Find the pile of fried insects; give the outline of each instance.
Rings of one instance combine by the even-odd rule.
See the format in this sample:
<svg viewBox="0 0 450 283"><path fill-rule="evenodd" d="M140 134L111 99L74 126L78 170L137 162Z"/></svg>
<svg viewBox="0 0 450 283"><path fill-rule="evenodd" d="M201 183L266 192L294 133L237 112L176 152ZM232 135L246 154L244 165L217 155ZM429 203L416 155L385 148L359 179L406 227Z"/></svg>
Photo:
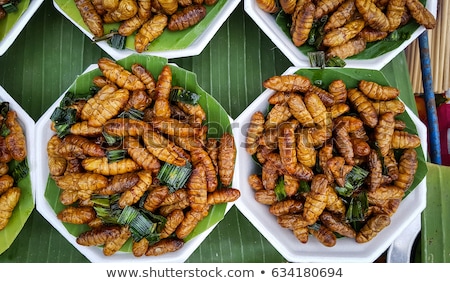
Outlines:
<svg viewBox="0 0 450 283"><path fill-rule="evenodd" d="M289 18L288 28L293 44L298 47L303 46L312 46L318 50L324 50L326 55L327 66L333 66L343 63L339 61L360 53L366 49L369 43L387 40L392 42L409 38L410 34L402 35L396 31L413 20L427 29L433 29L436 25L436 19L419 0L285 0L281 1L271 0L255 0L258 7L268 13Z"/></svg>
<svg viewBox="0 0 450 283"><path fill-rule="evenodd" d="M172 84L172 71L170 65L165 65L157 77L142 65L135 62L129 71L109 58L100 58L97 63L103 75L94 77L92 96L74 99L72 93L67 93L59 106L53 112L51 118L54 135L48 140L47 149L50 175L60 189L59 199L66 207L56 215L62 222L88 225L91 229L77 236L76 243L86 246L103 246L103 253L108 256L113 255L131 238L132 252L135 256L155 256L178 250L184 245L184 240L202 219L207 216L211 207L216 204L235 201L240 195L239 189L231 188L236 152L234 137L225 131L219 138L208 137L208 126L204 123L207 119L205 111L198 102L200 95Z"/></svg>
<svg viewBox="0 0 450 283"><path fill-rule="evenodd" d="M6 228L15 208L19 202L21 194L21 189L18 185L19 181L28 175L29 171L27 160L26 138L21 125L18 119L16 111L10 109L7 101L0 103L0 231Z"/></svg>
<svg viewBox="0 0 450 283"><path fill-rule="evenodd" d="M74 0L77 8L84 22L92 33L96 41L107 39L112 47L120 49L124 49L125 41L127 36L135 35L134 45L136 51L140 53L145 51L150 43L156 39L167 29L174 32L186 29L195 25L205 18L207 11L206 6L211 6L216 4L217 0L195 0L197 1L184 0L180 1L176 0L92 0ZM105 24L120 23L118 29L105 34Z"/></svg>
<svg viewBox="0 0 450 283"><path fill-rule="evenodd" d="M314 235L324 246L333 247L338 237L354 238L357 243L368 242L390 223L391 216L395 213L412 182L418 166L417 148L421 144L419 136L406 131L406 123L397 117L405 111L405 106L398 98L399 90L393 87L381 85L371 81L359 80L357 87L350 88L340 79L333 80L326 89L315 85L306 77L296 74L269 77L262 85L275 91L269 99L270 110L265 114L259 111L252 114L246 139L246 149L262 167L261 174L251 174L248 180L255 193L256 201L269 206L269 212L274 215L281 226L291 230L300 242L307 243L309 235Z"/></svg>

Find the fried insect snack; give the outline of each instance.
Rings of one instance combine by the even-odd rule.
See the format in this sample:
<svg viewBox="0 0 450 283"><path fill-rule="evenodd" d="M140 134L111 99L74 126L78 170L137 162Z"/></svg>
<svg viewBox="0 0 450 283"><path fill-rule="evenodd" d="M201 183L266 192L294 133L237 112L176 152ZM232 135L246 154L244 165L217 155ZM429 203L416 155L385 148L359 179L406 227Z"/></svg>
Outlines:
<svg viewBox="0 0 450 283"><path fill-rule="evenodd" d="M171 17L168 23L168 29L172 31L183 30L195 25L203 19L206 15L206 8L202 5L190 5L174 13Z"/></svg>
<svg viewBox="0 0 450 283"><path fill-rule="evenodd" d="M101 17L97 12L97 11L94 6L91 2L90 0L74 0L75 4L81 15L84 22L88 27L91 32L97 37L100 37L104 35L103 21Z"/></svg>
<svg viewBox="0 0 450 283"><path fill-rule="evenodd" d="M390 225L390 218L388 215L384 214L377 214L370 218L360 231L357 234L355 240L359 243L364 243L369 241L372 239L387 226Z"/></svg>
<svg viewBox="0 0 450 283"><path fill-rule="evenodd" d="M154 244L149 246L145 254L147 256L156 256L164 254L169 252L173 252L178 250L183 247L184 243L182 240L174 238L165 238L161 240Z"/></svg>
<svg viewBox="0 0 450 283"><path fill-rule="evenodd" d="M356 10L355 1L353 0L345 0L334 12L330 13L327 13L330 15L327 22L324 27L324 31L329 31L335 28L338 28L344 25L347 21L353 15Z"/></svg>
<svg viewBox="0 0 450 283"><path fill-rule="evenodd" d="M0 231L4 229L7 225L12 215L13 211L17 204L19 200L21 193L21 192L20 188L16 187L11 187L5 192L0 195Z"/></svg>
<svg viewBox="0 0 450 283"><path fill-rule="evenodd" d="M232 182L232 178L234 174L234 166L237 152L236 147L233 136L229 133L223 133L220 139L218 150L218 172L222 185L226 187L230 186Z"/></svg>
<svg viewBox="0 0 450 283"><path fill-rule="evenodd" d="M292 18L293 19L291 29L290 27L290 32L294 45L298 47L304 44L307 40L313 24L315 7L314 3L309 1L301 5L296 5Z"/></svg>
<svg viewBox="0 0 450 283"><path fill-rule="evenodd" d="M108 58L100 58L97 63L99 68L105 77L116 84L120 87L127 89L131 91L137 90L141 90L145 89L144 84L140 81L138 77L134 75L129 71L125 69L114 61Z"/></svg>
<svg viewBox="0 0 450 283"><path fill-rule="evenodd" d="M92 229L79 236L78 241L83 245L104 245L103 251L106 256L113 255L130 239L132 246L131 250L134 256L157 255L174 251L182 247L184 240L196 227L199 221L208 216L211 206L236 201L240 196L240 190L231 187L236 156L236 146L232 135L224 132L222 136L209 136L205 110L195 100L184 102L177 101L170 95L173 88L186 91L178 86L173 86L171 68L165 65L155 81L151 73L139 64L131 64L131 73L144 85L144 89L131 91L110 81L104 75L101 83L97 77L93 83L114 93L125 90L132 93L117 112L97 127L88 126L89 119L99 119L100 111L94 111L101 106L87 102L66 106L81 112L84 107L92 107L92 115L77 115L74 130L67 133L61 133L61 138L55 134L49 141L47 147L51 167L57 160L62 161L52 177L60 190L59 201L67 207L59 214L60 220L76 224L86 224ZM141 240L142 236L132 221L133 216L136 221L150 218L155 229L143 236L149 239ZM163 101L168 107L168 117L156 116L155 101ZM58 128L54 126L52 130L57 132ZM137 223L142 226L149 223Z"/></svg>
<svg viewBox="0 0 450 283"><path fill-rule="evenodd" d="M432 14L426 9L420 1L416 0L406 0L406 5L413 18L420 24L424 26L424 27L428 29L432 29L435 28L436 24L436 20Z"/></svg>
<svg viewBox="0 0 450 283"><path fill-rule="evenodd" d="M96 217L96 213L93 207L87 206L76 207L72 206L68 206L61 211L57 214L57 218L63 222L75 224L86 224L95 219Z"/></svg>
<svg viewBox="0 0 450 283"><path fill-rule="evenodd" d="M275 0L256 0L256 3L260 9L261 8L264 12L265 11L269 13L275 13L279 11L279 8Z"/></svg>
<svg viewBox="0 0 450 283"><path fill-rule="evenodd" d="M418 164L416 147L420 146L420 139L418 135L409 133L405 122L397 115L403 113L405 107L398 97L397 89L367 81L357 81L354 87L348 88L342 80L335 80L322 87L314 86L302 91L298 90L293 91L291 87L284 88L278 83L285 80L281 76L273 80L274 92L268 99L269 107L265 115L261 111L256 114L260 121L256 147L256 152L249 152L261 166L261 172L251 174L248 178L248 183L254 191L254 197L257 202L268 206L269 213L275 215L279 224L283 227L291 230L300 242L307 243L309 235L315 235L324 246L334 246L337 240L333 233L354 239L358 242L370 241L389 222L378 215L392 216L398 208L407 190L411 187ZM299 121L309 114L314 124L307 127ZM324 105L328 97L332 97L329 108ZM339 111L333 108L341 108L345 110ZM295 112L307 111L299 115ZM253 131L248 134L253 138ZM291 76L288 81L296 78Z"/></svg>
<svg viewBox="0 0 450 283"><path fill-rule="evenodd" d="M388 19L381 9L378 8L375 3L371 0L355 0L355 4L359 12L367 23L373 28L382 31L388 31L390 27L389 21Z"/></svg>
<svg viewBox="0 0 450 283"><path fill-rule="evenodd" d="M354 55L361 53L366 47L366 42L361 36L357 36L340 45L328 48L326 52L326 57L329 58L337 57L341 59L345 59Z"/></svg>
<svg viewBox="0 0 450 283"><path fill-rule="evenodd" d="M103 21L106 23L111 23L124 21L129 19L136 15L138 11L138 6L136 1L134 0L123 0L119 1L118 5L112 12L106 13L103 17Z"/></svg>
<svg viewBox="0 0 450 283"><path fill-rule="evenodd" d="M322 44L329 47L338 46L346 42L357 35L363 29L365 25L365 21L361 19L356 19L351 21L343 26L332 30L324 35Z"/></svg>
<svg viewBox="0 0 450 283"><path fill-rule="evenodd" d="M391 100L397 98L399 94L399 89L396 88L391 86L384 86L380 85L373 81L361 80L358 85L358 87L365 95L371 99L381 101Z"/></svg>
<svg viewBox="0 0 450 283"><path fill-rule="evenodd" d="M246 145L246 151L250 154L252 155L256 153L258 145L257 141L258 141L262 134L264 130L264 126L265 120L264 114L262 112L258 111L253 114L250 122L248 130L247 128Z"/></svg>
<svg viewBox="0 0 450 283"><path fill-rule="evenodd" d="M168 17L164 14L157 14L152 16L148 21L143 24L135 36L135 48L138 53L143 53L149 44L162 34L168 22Z"/></svg>

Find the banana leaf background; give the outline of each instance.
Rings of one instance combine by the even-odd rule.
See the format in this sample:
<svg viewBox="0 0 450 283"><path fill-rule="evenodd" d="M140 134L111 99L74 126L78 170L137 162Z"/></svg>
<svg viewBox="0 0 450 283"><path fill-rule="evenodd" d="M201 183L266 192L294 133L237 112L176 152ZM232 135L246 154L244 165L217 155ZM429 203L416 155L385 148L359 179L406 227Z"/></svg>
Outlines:
<svg viewBox="0 0 450 283"><path fill-rule="evenodd" d="M96 63L99 58L108 55L92 42L76 27L53 7L52 1L46 0L10 48L0 59L0 83L30 115L36 121L89 65ZM219 102L232 118L236 118L263 90L262 81L271 76L283 73L291 64L272 42L245 13L242 1L199 56L172 59L168 61L196 73L199 85ZM186 262L214 262L218 263L235 262L287 262L234 206ZM9 249L0 255L0 262L89 262L86 258L81 254L54 229L35 209L23 229ZM402 53L382 70L391 84L401 89L401 98L413 111L417 112L410 84L405 55Z"/></svg>

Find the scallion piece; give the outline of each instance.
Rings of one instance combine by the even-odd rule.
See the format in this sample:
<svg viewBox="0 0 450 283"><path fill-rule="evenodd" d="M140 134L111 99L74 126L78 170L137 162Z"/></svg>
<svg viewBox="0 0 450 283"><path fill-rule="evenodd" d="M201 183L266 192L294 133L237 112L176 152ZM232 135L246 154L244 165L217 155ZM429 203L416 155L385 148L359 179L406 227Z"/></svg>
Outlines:
<svg viewBox="0 0 450 283"><path fill-rule="evenodd" d="M29 171L29 167L28 164L27 159L22 160L24 161L17 162L14 166L11 171L11 175L16 183L17 183L28 175Z"/></svg>
<svg viewBox="0 0 450 283"><path fill-rule="evenodd" d="M144 116L144 112L133 108L130 109L126 111L121 112L118 116L120 118L128 118L138 120L142 120Z"/></svg>
<svg viewBox="0 0 450 283"><path fill-rule="evenodd" d="M283 177L280 177L276 186L274 190L276 195L277 200L280 201L284 200L285 199L287 195L286 194L285 188L284 179Z"/></svg>
<svg viewBox="0 0 450 283"><path fill-rule="evenodd" d="M106 156L108 160L109 163L116 162L121 160L125 158L127 153L127 150L123 149L118 149L114 150L109 150L106 152Z"/></svg>
<svg viewBox="0 0 450 283"><path fill-rule="evenodd" d="M309 52L307 53L311 67L317 67L324 68L326 64L325 56L325 52L323 51L317 51L313 52Z"/></svg>
<svg viewBox="0 0 450 283"><path fill-rule="evenodd" d="M179 87L175 87L177 88L172 88L170 92L170 100L172 101L176 101L185 103L193 105L197 104L200 97L197 93L192 92Z"/></svg>
<svg viewBox="0 0 450 283"><path fill-rule="evenodd" d="M329 58L326 62L326 66L329 67L344 67L346 65L345 61L340 58L336 56Z"/></svg>
<svg viewBox="0 0 450 283"><path fill-rule="evenodd" d="M62 138L70 132L70 128L76 121L76 109L72 108L65 107L65 108L61 107L57 107L53 112L50 118L51 121L53 121L58 137Z"/></svg>
<svg viewBox="0 0 450 283"><path fill-rule="evenodd" d="M192 170L192 166L188 161L185 166L178 166L167 163L163 164L157 176L161 183L168 186L170 191L173 192L183 187L189 178L191 174Z"/></svg>

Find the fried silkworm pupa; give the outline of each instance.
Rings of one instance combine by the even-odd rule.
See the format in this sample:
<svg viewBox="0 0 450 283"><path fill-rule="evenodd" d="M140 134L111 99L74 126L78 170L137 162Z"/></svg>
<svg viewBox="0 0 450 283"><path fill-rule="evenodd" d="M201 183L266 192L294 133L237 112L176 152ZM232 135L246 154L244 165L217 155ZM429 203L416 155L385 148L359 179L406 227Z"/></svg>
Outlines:
<svg viewBox="0 0 450 283"><path fill-rule="evenodd" d="M59 176L63 175L66 170L67 166L67 160L58 153L58 149L61 143L62 143L62 139L57 136L58 135L53 135L49 140L47 144L48 166L50 175L53 176Z"/></svg>
<svg viewBox="0 0 450 283"><path fill-rule="evenodd" d="M377 125L374 130L375 139L380 150L381 156L386 156L391 149L392 139L394 133L395 127L395 116L393 112L388 112L379 116L379 120Z"/></svg>
<svg viewBox="0 0 450 283"><path fill-rule="evenodd" d="M329 47L338 46L344 43L353 38L363 29L365 25L365 21L361 19L356 19L349 22L343 26L332 30L328 32L324 35L323 41L323 45Z"/></svg>
<svg viewBox="0 0 450 283"><path fill-rule="evenodd" d="M84 206L78 207L68 206L61 211L57 214L57 218L63 222L75 224L86 224L95 219L96 217L96 213L93 207L88 206Z"/></svg>
<svg viewBox="0 0 450 283"><path fill-rule="evenodd" d="M136 1L134 0L121 0L118 5L117 8L103 16L103 21L106 23L110 23L121 22L129 19L133 17L138 11L138 6Z"/></svg>
<svg viewBox="0 0 450 283"><path fill-rule="evenodd" d="M183 239L187 237L193 230L197 225L199 221L203 219L208 215L209 211L209 205L205 205L202 210L195 210L193 209L186 212L184 218L177 228L175 232L176 236L180 239Z"/></svg>
<svg viewBox="0 0 450 283"><path fill-rule="evenodd" d="M91 32L97 37L100 37L104 35L103 22L102 18L101 17L97 12L90 0L75 0L75 2L76 6L80 13L84 22L88 27Z"/></svg>
<svg viewBox="0 0 450 283"><path fill-rule="evenodd" d="M135 185L139 180L139 176L134 172L129 172L131 173L126 173L122 174L114 175L108 183L107 187L98 191L98 194L103 195L111 195L124 192L125 190L129 189Z"/></svg>
<svg viewBox="0 0 450 283"><path fill-rule="evenodd" d="M361 14L365 21L373 28L382 31L389 31L390 27L390 24L388 19L381 9L377 7L373 0L355 0L355 4L358 10Z"/></svg>
<svg viewBox="0 0 450 283"><path fill-rule="evenodd" d="M103 245L107 242L119 237L121 228L120 226L114 226L101 226L97 228L92 229L82 233L77 237L76 241L79 245L86 246L94 246Z"/></svg>
<svg viewBox="0 0 450 283"><path fill-rule="evenodd" d="M106 78L119 86L119 87L127 89L131 91L138 90L144 90L145 88L144 84L140 81L138 77L134 75L129 71L125 69L114 61L108 58L100 58L97 63L101 71Z"/></svg>
<svg viewBox="0 0 450 283"><path fill-rule="evenodd" d="M13 159L17 161L21 161L25 159L27 155L26 140L25 135L21 126L17 118L17 112L10 109L6 115L6 123L5 121L6 126L10 131L8 135L6 136L5 140L6 146Z"/></svg>
<svg viewBox="0 0 450 283"><path fill-rule="evenodd" d="M400 114L404 112L405 110L405 106L403 102L399 100L395 99L393 100L372 102L373 105L378 115L381 115L388 112L392 112L395 114Z"/></svg>
<svg viewBox="0 0 450 283"><path fill-rule="evenodd" d="M397 88L390 86L384 86L372 81L362 80L360 80L358 86L358 87L365 95L371 99L375 100L379 100L383 101L390 100L397 98L400 92Z"/></svg>
<svg viewBox="0 0 450 283"><path fill-rule="evenodd" d="M415 149L410 148L405 150L401 156L398 165L399 172L397 180L394 183L394 185L404 190L405 191L409 189L411 185L414 180L414 176L418 168L418 164L417 153Z"/></svg>
<svg viewBox="0 0 450 283"><path fill-rule="evenodd" d="M302 211L303 207L303 202L302 202L298 200L290 199L285 199L287 200L280 201L274 204L269 207L269 212L274 215L276 216L280 216L282 215L299 213Z"/></svg>
<svg viewBox="0 0 450 283"><path fill-rule="evenodd" d="M389 33L385 31L381 31L377 30L374 29L369 26L364 27L358 35L367 42L373 42L381 40L385 38L386 38Z"/></svg>
<svg viewBox="0 0 450 283"><path fill-rule="evenodd" d="M256 0L256 3L259 8L264 11L268 13L273 14L279 11L279 7L277 6L277 2L274 0Z"/></svg>
<svg viewBox="0 0 450 283"><path fill-rule="evenodd" d="M409 11L412 16L418 23L422 25L427 29L432 29L436 27L436 20L432 14L426 9L420 1L416 0L406 0L406 5Z"/></svg>
<svg viewBox="0 0 450 283"><path fill-rule="evenodd" d="M337 28L343 26L347 21L353 15L356 10L355 1L353 0L347 0L341 4L329 17L324 27L324 31L327 32L335 28Z"/></svg>
<svg viewBox="0 0 450 283"><path fill-rule="evenodd" d="M294 13L292 17L292 25L290 29L291 38L295 46L299 47L305 43L308 39L309 34L313 25L314 19L315 6L313 2L307 2L303 4L303 1L299 1L300 4L296 5Z"/></svg>
<svg viewBox="0 0 450 283"><path fill-rule="evenodd" d="M168 23L168 30L175 31L187 29L189 27L193 26L202 20L206 15L206 8L202 5L190 5L178 11L172 15Z"/></svg>
<svg viewBox="0 0 450 283"><path fill-rule="evenodd" d="M358 54L364 50L365 50L366 46L366 42L362 37L358 36L357 36L342 44L337 46L331 47L326 51L326 57L329 58L338 57L341 59L345 59L354 55Z"/></svg>
<svg viewBox="0 0 450 283"><path fill-rule="evenodd" d="M230 188L223 188L207 194L207 202L209 205L213 205L221 203L232 202L236 201L240 196L240 192L238 189Z"/></svg>
<svg viewBox="0 0 450 283"><path fill-rule="evenodd" d="M325 211L320 215L320 219L323 224L324 225L329 229L334 232L338 233L343 236L350 238L355 238L356 236L356 231L347 223L338 219L331 213L327 211Z"/></svg>
<svg viewBox="0 0 450 283"><path fill-rule="evenodd" d="M296 6L296 0L280 0L279 2L282 9L286 14L293 14Z"/></svg>
<svg viewBox="0 0 450 283"><path fill-rule="evenodd" d="M248 177L248 181L249 185L252 189L256 191L264 189L264 187L260 176L256 174L252 174Z"/></svg>
<svg viewBox="0 0 450 283"><path fill-rule="evenodd" d="M132 64L131 71L131 72L139 78L144 84L146 88L148 95L152 96L152 94L156 87L156 81L152 73L148 70L142 65L138 63Z"/></svg>
<svg viewBox="0 0 450 283"><path fill-rule="evenodd" d="M265 119L264 115L261 111L257 111L252 115L249 126L247 131L246 142L246 151L250 154L252 155L256 153L258 146L258 142L257 142L262 135L264 131L264 127Z"/></svg>
<svg viewBox="0 0 450 283"><path fill-rule="evenodd" d="M327 226L319 224L315 224L311 226L308 226L308 229L309 233L316 237L317 240L322 244L327 247L331 247L335 246L336 242L336 236Z"/></svg>
<svg viewBox="0 0 450 283"><path fill-rule="evenodd" d="M85 170L95 173L107 176L111 176L125 173L134 172L141 169L140 165L130 158L125 158L115 162L109 162L107 157L88 157L82 160L82 165Z"/></svg>
<svg viewBox="0 0 450 283"><path fill-rule="evenodd" d="M337 9L345 0L318 0L316 6L316 10L314 13L314 19L320 19L322 16L327 15L331 13Z"/></svg>
<svg viewBox="0 0 450 283"><path fill-rule="evenodd" d="M164 200L170 192L167 186L157 186L151 188L146 198L145 199L143 207L147 210L151 212L155 212L159 207L160 205Z"/></svg>
<svg viewBox="0 0 450 283"><path fill-rule="evenodd" d="M357 243L364 243L369 241L372 239L387 226L390 225L390 219L389 215L385 214L376 214L367 221L366 223L357 234L355 239Z"/></svg>
<svg viewBox="0 0 450 283"><path fill-rule="evenodd" d="M144 256L148 248L149 244L149 241L145 238L143 238L137 242L135 241L133 241L132 246L132 252L134 256L139 257Z"/></svg>
<svg viewBox="0 0 450 283"><path fill-rule="evenodd" d="M304 204L303 217L307 223L311 224L315 223L318 219L320 215L326 207L328 195L327 192L328 181L325 175L321 174L317 174L312 178L311 187L311 191L307 194L306 199Z"/></svg>
<svg viewBox="0 0 450 283"><path fill-rule="evenodd" d="M400 26L403 13L404 13L406 8L405 3L406 5L406 0L390 0L388 4L386 10L386 16L388 19L390 25L389 32L393 32L395 30Z"/></svg>
<svg viewBox="0 0 450 283"><path fill-rule="evenodd" d="M308 91L311 85L309 78L296 74L290 74L292 75L287 75L273 76L267 79L263 82L263 86L266 88L272 89L276 91L289 92L304 92Z"/></svg>
<svg viewBox="0 0 450 283"><path fill-rule="evenodd" d="M355 88L351 88L353 89L348 90L348 99L353 106L354 106L356 110L360 115L361 120L367 125L373 129L378 123L378 116L374 106L370 100L359 90Z"/></svg>
<svg viewBox="0 0 450 283"><path fill-rule="evenodd" d="M206 175L205 166L201 163L195 167L190 176L186 184L188 196L191 208L194 210L201 210L207 203L207 193L208 195L207 186L207 179Z"/></svg>
<svg viewBox="0 0 450 283"><path fill-rule="evenodd" d="M226 132L222 134L220 139L218 151L218 171L220 179L222 185L227 187L231 185L234 173L235 161L237 152L233 136L230 133Z"/></svg>
<svg viewBox="0 0 450 283"><path fill-rule="evenodd" d="M128 205L131 205L137 202L144 194L151 185L153 180L151 172L144 170L142 170L137 173L139 177L139 181L134 186L127 190L123 193L122 194L119 199L118 204L120 208L123 208Z"/></svg>
<svg viewBox="0 0 450 283"><path fill-rule="evenodd" d="M164 238L154 244L149 246L145 254L147 256L157 256L171 252L175 252L176 251L183 247L184 243L184 241L176 238Z"/></svg>
<svg viewBox="0 0 450 283"><path fill-rule="evenodd" d="M421 143L420 138L418 135L412 134L405 131L401 131L395 130L394 131L392 138L391 147L394 149L401 149L414 148L419 147Z"/></svg>
<svg viewBox="0 0 450 283"><path fill-rule="evenodd" d="M166 14L167 15L173 15L178 9L178 1L176 0L159 0L155 1L158 2L162 10L162 12Z"/></svg>
<svg viewBox="0 0 450 283"><path fill-rule="evenodd" d="M167 238L174 233L179 224L183 221L184 217L184 212L180 209L174 209L167 217L167 219L162 230L160 234L160 238L162 239Z"/></svg>
<svg viewBox="0 0 450 283"><path fill-rule="evenodd" d="M163 14L157 14L152 17L148 21L144 23L138 31L135 37L135 49L138 53L142 53L146 49L149 44L162 34L164 30L167 25L168 19L167 15Z"/></svg>
<svg viewBox="0 0 450 283"><path fill-rule="evenodd" d="M17 204L19 200L21 193L21 192L20 188L16 187L11 187L5 192L0 196L0 231L4 229L8 223L13 211Z"/></svg>

